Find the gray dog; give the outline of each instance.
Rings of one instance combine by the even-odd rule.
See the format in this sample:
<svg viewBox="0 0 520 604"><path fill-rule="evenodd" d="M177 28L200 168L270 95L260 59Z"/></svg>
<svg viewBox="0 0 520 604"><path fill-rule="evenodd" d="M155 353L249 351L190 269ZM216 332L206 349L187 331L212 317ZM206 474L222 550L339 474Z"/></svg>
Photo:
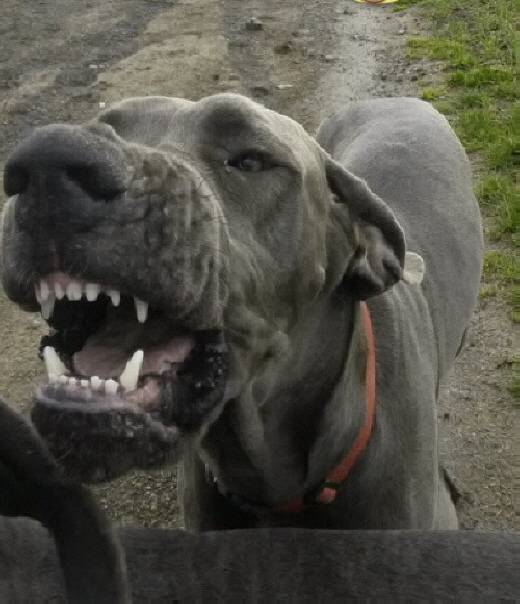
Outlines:
<svg viewBox="0 0 520 604"><path fill-rule="evenodd" d="M40 128L14 150L6 165L4 184L8 196L3 223L3 283L8 296L26 310L41 310L53 330L40 344L50 381L34 393L33 421L56 455L85 480L104 479L134 466L160 463L181 452L180 487L187 528L198 530L276 526L348 529L457 528L457 517L437 457L436 402L441 383L462 346L478 291L483 245L479 211L472 191L469 165L463 149L446 120L428 104L411 98L356 102L323 124L315 141L298 123L238 95L222 94L195 101L154 97L125 100L83 126L56 125Z"/></svg>

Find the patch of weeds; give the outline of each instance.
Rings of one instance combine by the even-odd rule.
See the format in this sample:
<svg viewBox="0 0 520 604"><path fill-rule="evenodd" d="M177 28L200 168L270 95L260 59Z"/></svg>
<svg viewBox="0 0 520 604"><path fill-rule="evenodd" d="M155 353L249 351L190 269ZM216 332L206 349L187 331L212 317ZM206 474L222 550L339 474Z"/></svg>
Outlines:
<svg viewBox="0 0 520 604"><path fill-rule="evenodd" d="M511 318L514 323L520 323L520 283L515 283L510 289L510 300L512 308L510 315Z"/></svg>
<svg viewBox="0 0 520 604"><path fill-rule="evenodd" d="M518 95L517 84L515 81L508 81L499 82L495 88L495 93L497 98L506 100L515 101Z"/></svg>
<svg viewBox="0 0 520 604"><path fill-rule="evenodd" d="M483 273L486 277L506 283L512 283L519 275L519 267L518 262L513 253L501 250L489 250L484 253Z"/></svg>
<svg viewBox="0 0 520 604"><path fill-rule="evenodd" d="M448 77L448 83L457 86L463 86L473 88L487 86L494 86L500 83L512 83L514 80L512 70L500 66L486 66L467 70L457 69L451 72ZM457 67L451 61L450 62L451 67Z"/></svg>
<svg viewBox="0 0 520 604"><path fill-rule="evenodd" d="M432 87L428 88L422 88L419 95L421 99L429 101L433 101L443 97L446 93L446 89L443 87Z"/></svg>
<svg viewBox="0 0 520 604"><path fill-rule="evenodd" d="M496 296L498 291L496 286L494 285L485 284L483 285L482 285L478 293L479 300L480 299L485 299L487 298Z"/></svg>
<svg viewBox="0 0 520 604"><path fill-rule="evenodd" d="M475 65L475 59L468 51L465 45L461 42L444 40L435 38L424 38L416 37L408 40L407 47L407 56L410 58L417 58L425 56L433 60L449 60L452 67L471 67Z"/></svg>
<svg viewBox="0 0 520 604"><path fill-rule="evenodd" d="M439 101L433 101L432 104L439 112L445 114L443 115L449 116L453 109L452 105L449 101L443 100Z"/></svg>
<svg viewBox="0 0 520 604"><path fill-rule="evenodd" d="M494 226L491 232L493 235L493 240L499 238L501 233L514 233L520 221L520 205L519 192L513 180L509 175L495 172L491 172L486 176L481 178L476 187L477 196L484 210L494 218Z"/></svg>
<svg viewBox="0 0 520 604"><path fill-rule="evenodd" d="M410 58L426 57L444 63L444 76L440 82L419 81L420 97L428 101L449 118L467 150L478 154L481 181L477 187L478 195L488 216L493 217L496 222L492 230L495 239L518 232L520 200L515 190L514 167L519 158L520 141L516 124L520 123L520 103L515 103L517 96L516 82L515 3L510 0L483 0L462 3L458 0L401 0L395 5L402 9L419 4L431 22L434 32L431 37L414 37L407 41L407 53Z"/></svg>
<svg viewBox="0 0 520 604"><path fill-rule="evenodd" d="M520 358L517 358L513 364L513 372L514 376L512 382L508 388L513 396L513 402L514 406L520 407Z"/></svg>

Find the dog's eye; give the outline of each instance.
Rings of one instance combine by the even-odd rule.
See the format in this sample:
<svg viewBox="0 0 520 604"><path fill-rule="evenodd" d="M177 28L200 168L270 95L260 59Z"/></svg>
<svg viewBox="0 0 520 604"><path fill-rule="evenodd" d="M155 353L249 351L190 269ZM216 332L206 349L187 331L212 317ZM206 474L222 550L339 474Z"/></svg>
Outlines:
<svg viewBox="0 0 520 604"><path fill-rule="evenodd" d="M257 151L247 151L225 161L225 165L232 168L245 172L257 172L265 170L270 167L271 163L265 154Z"/></svg>

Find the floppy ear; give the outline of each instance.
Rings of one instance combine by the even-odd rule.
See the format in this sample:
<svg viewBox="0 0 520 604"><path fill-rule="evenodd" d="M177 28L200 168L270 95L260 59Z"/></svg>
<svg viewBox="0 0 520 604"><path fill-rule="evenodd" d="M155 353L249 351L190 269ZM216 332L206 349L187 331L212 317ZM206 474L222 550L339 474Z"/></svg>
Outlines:
<svg viewBox="0 0 520 604"><path fill-rule="evenodd" d="M424 272L424 262L419 255L406 251L404 232L387 204L370 190L366 182L358 178L328 156L326 162L326 175L329 187L336 197L338 202L347 205L350 217L356 222L358 238L357 247L344 278L358 299L363 300L382 293L401 279L408 283L421 283Z"/></svg>

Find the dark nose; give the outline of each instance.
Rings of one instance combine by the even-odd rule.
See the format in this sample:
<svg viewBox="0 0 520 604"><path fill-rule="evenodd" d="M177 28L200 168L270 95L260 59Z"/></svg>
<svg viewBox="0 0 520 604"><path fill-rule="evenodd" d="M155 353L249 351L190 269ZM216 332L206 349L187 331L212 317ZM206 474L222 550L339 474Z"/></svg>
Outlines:
<svg viewBox="0 0 520 604"><path fill-rule="evenodd" d="M101 137L79 126L53 125L36 129L34 133L18 145L7 160L4 176L4 188L7 196L18 195L15 217L20 228L28 231L49 230L81 232L89 229L101 220L107 209L107 203L112 201L124 190L125 170L122 151L111 141Z"/></svg>

